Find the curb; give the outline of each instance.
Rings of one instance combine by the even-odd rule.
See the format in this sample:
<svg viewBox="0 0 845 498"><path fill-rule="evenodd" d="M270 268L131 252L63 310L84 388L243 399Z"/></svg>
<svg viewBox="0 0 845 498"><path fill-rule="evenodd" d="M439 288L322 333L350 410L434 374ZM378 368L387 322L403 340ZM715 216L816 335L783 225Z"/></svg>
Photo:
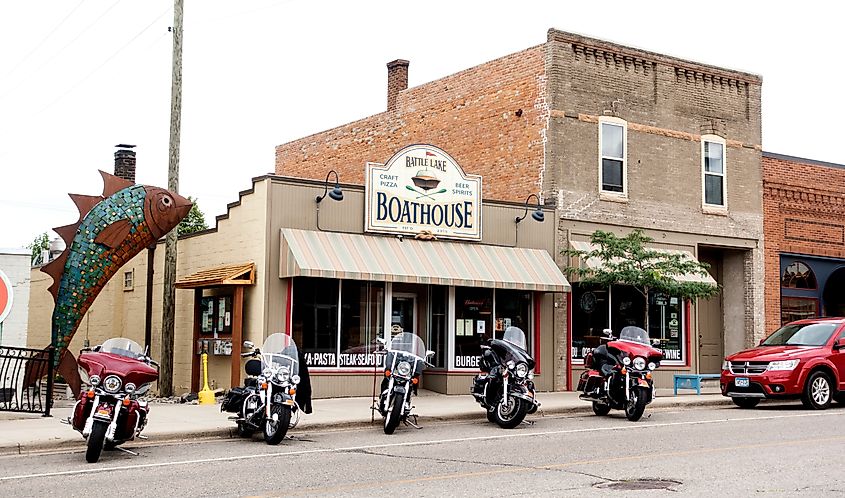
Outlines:
<svg viewBox="0 0 845 498"><path fill-rule="evenodd" d="M0 447L0 457L14 455L42 453L60 451L73 451L85 448L87 442L79 436L79 438L51 440L9 445ZM148 439L139 442L154 444L158 443L193 442L197 440L230 439L238 439L234 423L232 427L204 429L186 432L154 434ZM719 406L731 406L730 399L714 395L706 395L707 398L693 400L685 396L685 402L669 397L657 398L652 406L656 408L673 408ZM346 429L368 427L381 424L377 416L374 422L363 420L353 420L337 422L306 423L299 427L307 430L320 431L328 429ZM419 416L419 421L423 423L471 420L486 420L483 412L480 408L476 410L459 412L447 415ZM589 403L584 402L583 405L562 406L539 410L535 415L541 417L551 415L592 414L592 409ZM76 432L68 426L68 431Z"/></svg>

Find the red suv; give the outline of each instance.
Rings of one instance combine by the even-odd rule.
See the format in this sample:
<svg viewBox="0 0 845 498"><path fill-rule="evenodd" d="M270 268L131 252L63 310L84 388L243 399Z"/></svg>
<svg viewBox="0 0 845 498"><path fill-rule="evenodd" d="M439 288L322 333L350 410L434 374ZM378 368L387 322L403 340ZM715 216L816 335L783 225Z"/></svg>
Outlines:
<svg viewBox="0 0 845 498"><path fill-rule="evenodd" d="M736 405L742 408L754 408L763 398L776 399L800 398L806 407L816 409L826 409L834 398L844 402L845 390L845 318L821 318L796 321L785 325L759 343L757 347L728 356L723 363L720 382L722 394L731 398Z"/></svg>

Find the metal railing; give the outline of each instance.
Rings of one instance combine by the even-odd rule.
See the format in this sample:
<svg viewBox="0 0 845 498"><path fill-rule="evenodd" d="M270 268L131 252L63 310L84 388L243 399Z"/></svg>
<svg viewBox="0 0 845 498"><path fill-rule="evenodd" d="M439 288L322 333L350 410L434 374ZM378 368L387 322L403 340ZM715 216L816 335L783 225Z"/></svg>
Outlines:
<svg viewBox="0 0 845 498"><path fill-rule="evenodd" d="M7 346L0 346L0 411L42 413L45 417L50 415L53 399L54 368L51 360L54 350L52 346L42 350Z"/></svg>

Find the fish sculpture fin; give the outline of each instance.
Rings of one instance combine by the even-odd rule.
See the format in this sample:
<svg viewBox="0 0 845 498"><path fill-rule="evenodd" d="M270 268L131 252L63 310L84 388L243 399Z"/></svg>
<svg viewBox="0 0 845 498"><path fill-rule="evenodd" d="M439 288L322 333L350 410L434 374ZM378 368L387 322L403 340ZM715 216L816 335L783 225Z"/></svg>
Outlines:
<svg viewBox="0 0 845 498"><path fill-rule="evenodd" d="M65 251L52 261L41 268L41 271L51 276L53 281L48 290L56 301L61 279L68 257L68 252Z"/></svg>
<svg viewBox="0 0 845 498"><path fill-rule="evenodd" d="M61 354L61 358L57 370L65 380L67 384L71 389L75 397L79 398L82 384L77 361L73 354L66 348Z"/></svg>
<svg viewBox="0 0 845 498"><path fill-rule="evenodd" d="M66 245L67 250L71 247L72 243L77 231L80 224L79 222L76 223L52 229L62 238Z"/></svg>
<svg viewBox="0 0 845 498"><path fill-rule="evenodd" d="M103 229L96 237L94 241L110 248L118 247L128 236L132 227L131 222L125 218L112 223Z"/></svg>
<svg viewBox="0 0 845 498"><path fill-rule="evenodd" d="M69 194L69 195L79 210L79 220L82 221L95 205L102 201L104 197L78 194Z"/></svg>
<svg viewBox="0 0 845 498"><path fill-rule="evenodd" d="M99 170L104 182L102 197L106 198L123 189L134 185L134 183L124 179L105 172L101 170Z"/></svg>

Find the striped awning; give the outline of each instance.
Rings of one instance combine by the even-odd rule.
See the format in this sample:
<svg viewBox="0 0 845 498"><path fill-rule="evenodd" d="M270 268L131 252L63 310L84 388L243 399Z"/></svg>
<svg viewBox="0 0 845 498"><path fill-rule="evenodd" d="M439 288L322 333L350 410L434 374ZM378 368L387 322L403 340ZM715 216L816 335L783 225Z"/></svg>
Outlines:
<svg viewBox="0 0 845 498"><path fill-rule="evenodd" d="M694 273L689 273L675 277L675 280L679 282L691 282L706 283L712 285L718 285L709 273L704 274ZM570 244L574 249L582 251L592 251L598 247L586 241L570 241ZM687 259L695 259L695 257L691 252L681 250L658 248L649 248L659 252L680 254ZM593 269L601 267L602 263L598 258L588 258L585 263L588 268Z"/></svg>
<svg viewBox="0 0 845 498"><path fill-rule="evenodd" d="M514 248L476 244L417 240L413 239L330 232L310 231L284 228L281 235L280 278L302 276L363 280L494 288L554 292L568 292L572 288L547 251L536 249Z"/></svg>

